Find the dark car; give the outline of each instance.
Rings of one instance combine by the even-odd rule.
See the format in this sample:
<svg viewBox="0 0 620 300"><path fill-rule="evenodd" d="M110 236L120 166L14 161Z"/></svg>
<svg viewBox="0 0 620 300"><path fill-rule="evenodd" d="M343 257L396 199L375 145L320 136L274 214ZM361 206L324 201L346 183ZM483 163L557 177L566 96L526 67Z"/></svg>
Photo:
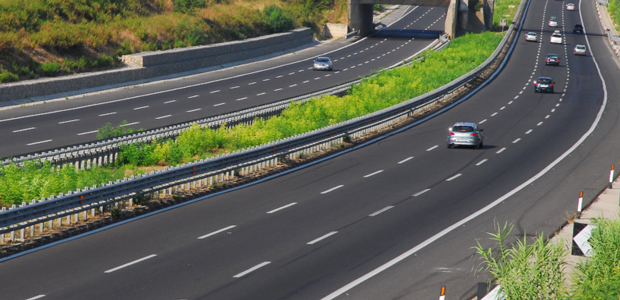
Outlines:
<svg viewBox="0 0 620 300"><path fill-rule="evenodd" d="M558 65L559 67L560 61L559 55L551 53L552 54L548 54L545 61L546 63L546 65Z"/></svg>
<svg viewBox="0 0 620 300"><path fill-rule="evenodd" d="M549 77L540 77L534 81L535 91L536 92L541 92L554 93L554 86L553 88L554 83L552 79Z"/></svg>
<svg viewBox="0 0 620 300"><path fill-rule="evenodd" d="M583 26L580 24L576 24L573 29L573 33L583 33Z"/></svg>

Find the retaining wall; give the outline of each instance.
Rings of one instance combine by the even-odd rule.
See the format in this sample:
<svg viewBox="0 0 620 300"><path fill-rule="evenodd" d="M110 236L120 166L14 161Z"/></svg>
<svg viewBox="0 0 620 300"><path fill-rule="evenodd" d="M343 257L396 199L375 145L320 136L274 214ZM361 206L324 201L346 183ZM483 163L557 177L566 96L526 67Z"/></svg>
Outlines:
<svg viewBox="0 0 620 300"><path fill-rule="evenodd" d="M0 102L43 96L128 82L146 79L220 65L259 57L283 51L312 43L313 37L310 28L302 28L287 32L244 40L211 45L182 48L164 51L145 52L132 55L123 56L122 60L129 66L125 68L104 71L79 74L53 78L45 78L6 84L0 84Z"/></svg>

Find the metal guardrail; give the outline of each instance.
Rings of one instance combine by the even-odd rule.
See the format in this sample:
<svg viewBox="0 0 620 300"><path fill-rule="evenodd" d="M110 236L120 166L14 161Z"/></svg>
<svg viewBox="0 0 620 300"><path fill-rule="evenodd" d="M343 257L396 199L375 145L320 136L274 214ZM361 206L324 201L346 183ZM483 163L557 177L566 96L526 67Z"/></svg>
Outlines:
<svg viewBox="0 0 620 300"><path fill-rule="evenodd" d="M0 233L12 232L41 223L88 210L133 198L139 194L157 191L203 179L207 177L242 168L276 158L289 155L319 145L324 145L351 135L381 127L384 124L390 124L407 116L431 103L438 101L462 87L485 71L497 57L506 44L515 27L514 21L496 49L484 63L468 73L437 89L386 109L324 128L274 142L209 159L205 159L188 164L185 164L140 176L119 180L98 186L78 190L46 199L36 200L11 209L0 211ZM522 1L514 20L523 13L523 5Z"/></svg>
<svg viewBox="0 0 620 300"><path fill-rule="evenodd" d="M266 119L278 115L294 101L300 103L325 95L332 95L344 92L350 89L352 85L359 84L363 79L359 79L344 83L330 88L289 99L208 118L205 118L131 134L90 143L80 144L38 152L29 153L12 158L6 158L0 162L3 166L13 163L21 163L27 161L49 162L53 165L76 164L83 166L92 162L99 165L113 161L120 150L121 145L150 142L156 140L175 138L182 132L188 129L194 124L198 124L202 127L217 129L224 123L228 129L242 123L251 124L255 118L262 118ZM450 40L442 42L438 39L424 49L432 48L440 44L447 45ZM413 57L388 68L387 70L410 63Z"/></svg>

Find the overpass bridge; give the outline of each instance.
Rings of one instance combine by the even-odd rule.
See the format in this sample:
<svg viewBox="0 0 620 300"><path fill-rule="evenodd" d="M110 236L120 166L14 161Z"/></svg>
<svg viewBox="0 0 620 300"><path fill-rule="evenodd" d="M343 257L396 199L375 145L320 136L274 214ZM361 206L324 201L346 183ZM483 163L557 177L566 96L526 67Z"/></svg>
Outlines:
<svg viewBox="0 0 620 300"><path fill-rule="evenodd" d="M374 4L409 5L439 7L445 7L447 10L445 24L445 31L451 39L454 37L465 32L479 32L491 29L494 0L348 0L348 10L349 28L353 31L358 31L358 34L364 36L374 32L373 17L373 10Z"/></svg>

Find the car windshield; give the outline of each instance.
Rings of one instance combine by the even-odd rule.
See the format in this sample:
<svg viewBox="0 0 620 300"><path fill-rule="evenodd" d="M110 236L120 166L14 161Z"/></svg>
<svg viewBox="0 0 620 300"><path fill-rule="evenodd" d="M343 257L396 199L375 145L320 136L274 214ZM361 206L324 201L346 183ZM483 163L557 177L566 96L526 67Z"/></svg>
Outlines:
<svg viewBox="0 0 620 300"><path fill-rule="evenodd" d="M550 54L546 57L555 59L559 58L559 56L555 54Z"/></svg>
<svg viewBox="0 0 620 300"><path fill-rule="evenodd" d="M581 45L577 45L576 48L576 49L583 50L585 49L585 46Z"/></svg>
<svg viewBox="0 0 620 300"><path fill-rule="evenodd" d="M457 132L473 132L474 130L474 128L470 126L454 126L452 129L452 131Z"/></svg>
<svg viewBox="0 0 620 300"><path fill-rule="evenodd" d="M531 32L527 34L530 36L536 36L536 33Z"/></svg>
<svg viewBox="0 0 620 300"><path fill-rule="evenodd" d="M555 33L551 35L554 37L561 37L561 34L559 33Z"/></svg>
<svg viewBox="0 0 620 300"><path fill-rule="evenodd" d="M556 16L552 16L551 15L550 20L553 21L557 20L557 17Z"/></svg>
<svg viewBox="0 0 620 300"><path fill-rule="evenodd" d="M329 58L318 58L317 57L316 62L327 63L329 62Z"/></svg>
<svg viewBox="0 0 620 300"><path fill-rule="evenodd" d="M540 83L544 83L546 84L551 83L551 79L547 78L539 78L538 81Z"/></svg>
<svg viewBox="0 0 620 300"><path fill-rule="evenodd" d="M576 27L574 28L582 28L582 25L578 24L574 26Z"/></svg>

